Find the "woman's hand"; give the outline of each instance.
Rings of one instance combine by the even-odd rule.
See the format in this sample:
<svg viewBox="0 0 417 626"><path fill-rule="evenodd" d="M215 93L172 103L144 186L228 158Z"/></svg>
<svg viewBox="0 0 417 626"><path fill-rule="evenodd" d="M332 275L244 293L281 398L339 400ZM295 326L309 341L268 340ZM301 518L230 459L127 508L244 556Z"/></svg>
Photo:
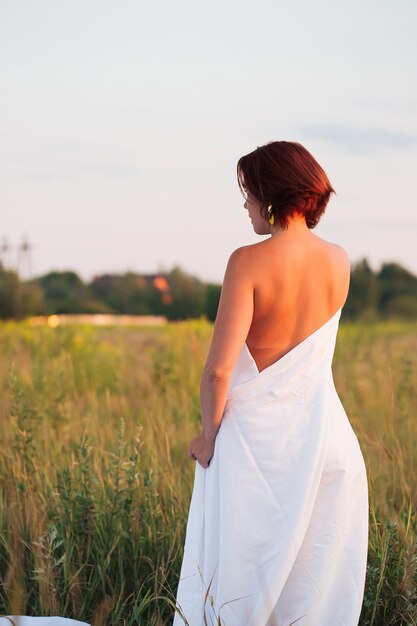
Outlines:
<svg viewBox="0 0 417 626"><path fill-rule="evenodd" d="M193 439L189 445L188 456L196 460L201 464L203 468L207 468L214 453L215 439L207 439L202 431L198 436Z"/></svg>

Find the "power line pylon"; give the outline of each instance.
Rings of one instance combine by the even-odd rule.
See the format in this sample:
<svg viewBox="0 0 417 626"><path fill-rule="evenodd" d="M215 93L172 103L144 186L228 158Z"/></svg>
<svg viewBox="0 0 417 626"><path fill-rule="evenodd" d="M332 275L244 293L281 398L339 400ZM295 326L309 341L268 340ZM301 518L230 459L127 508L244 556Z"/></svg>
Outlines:
<svg viewBox="0 0 417 626"><path fill-rule="evenodd" d="M9 244L6 236L3 236L2 241L0 245L0 269L4 270L7 269L7 258L8 254L11 249L11 248L10 244Z"/></svg>
<svg viewBox="0 0 417 626"><path fill-rule="evenodd" d="M28 271L27 279L32 276L32 264L31 249L33 248L33 244L29 242L27 237L23 236L20 245L18 246L18 250L17 265L16 270L19 276L24 272L25 266Z"/></svg>

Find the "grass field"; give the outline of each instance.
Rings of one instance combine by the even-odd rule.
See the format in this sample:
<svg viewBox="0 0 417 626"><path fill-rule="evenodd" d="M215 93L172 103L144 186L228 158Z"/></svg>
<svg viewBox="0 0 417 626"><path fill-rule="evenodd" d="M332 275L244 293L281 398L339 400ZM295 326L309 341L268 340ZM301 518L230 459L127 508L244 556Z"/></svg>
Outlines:
<svg viewBox="0 0 417 626"><path fill-rule="evenodd" d="M186 456L189 442L200 430L199 383L213 328L204 319L170 324L161 328L97 328L92 326L30 327L25 321L0 323L0 478L0 614L67 615L99 625L139 625L161 626L171 624L195 463ZM336 388L359 439L366 462L370 486L370 529L368 570L361 625L417 625L417 375L417 322L345 323L341 319L333 366Z"/></svg>

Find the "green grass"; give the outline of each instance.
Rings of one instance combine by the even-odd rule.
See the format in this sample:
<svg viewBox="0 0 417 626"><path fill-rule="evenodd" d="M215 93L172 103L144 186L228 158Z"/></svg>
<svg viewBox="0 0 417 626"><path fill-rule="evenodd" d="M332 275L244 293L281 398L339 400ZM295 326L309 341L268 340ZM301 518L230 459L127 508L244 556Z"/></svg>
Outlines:
<svg viewBox="0 0 417 626"><path fill-rule="evenodd" d="M186 454L189 443L200 428L199 383L213 328L207 321L197 320L170 324L162 328L96 328L89 326L31 327L25 322L0 323L0 476L0 614L64 615L99 625L171 625L195 464ZM370 485L370 533L368 570L361 626L409 626L417 623L417 491L415 485L417 454L417 323L382 322L373 325L340 323L333 368L336 388L359 439L367 466Z"/></svg>

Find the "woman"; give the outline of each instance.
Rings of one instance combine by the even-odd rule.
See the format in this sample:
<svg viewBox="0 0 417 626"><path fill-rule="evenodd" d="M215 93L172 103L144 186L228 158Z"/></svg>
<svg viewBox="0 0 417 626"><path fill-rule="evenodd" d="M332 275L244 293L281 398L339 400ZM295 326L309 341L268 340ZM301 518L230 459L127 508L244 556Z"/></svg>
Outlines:
<svg viewBox="0 0 417 626"><path fill-rule="evenodd" d="M212 340L201 382L202 430L189 444L188 456L197 461L173 626L187 623L191 626L216 623L231 626L316 626L357 626L363 599L367 554L368 522L368 497L366 471L359 444L334 386L331 367L340 315L349 290L350 264L346 251L340 246L312 234L334 191L323 169L301 144L279 140L257 148L239 160L237 168L239 186L247 198L244 204L256 234L272 236L254 245L241 246L231 254L227 265Z"/></svg>

